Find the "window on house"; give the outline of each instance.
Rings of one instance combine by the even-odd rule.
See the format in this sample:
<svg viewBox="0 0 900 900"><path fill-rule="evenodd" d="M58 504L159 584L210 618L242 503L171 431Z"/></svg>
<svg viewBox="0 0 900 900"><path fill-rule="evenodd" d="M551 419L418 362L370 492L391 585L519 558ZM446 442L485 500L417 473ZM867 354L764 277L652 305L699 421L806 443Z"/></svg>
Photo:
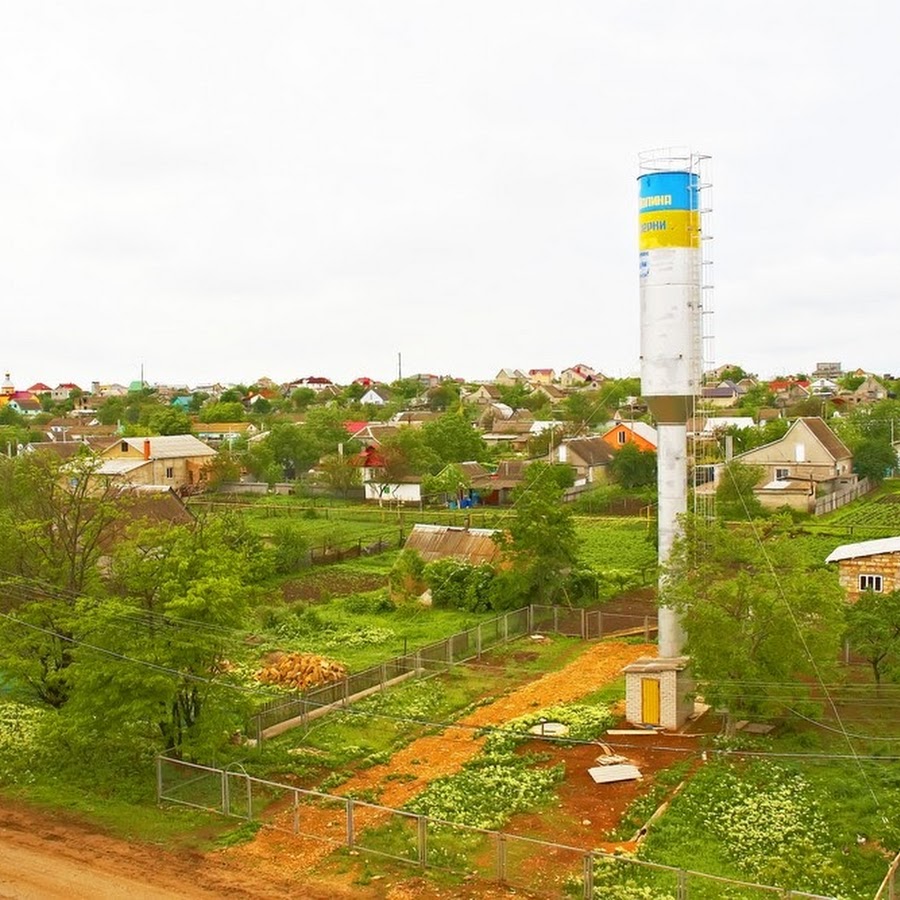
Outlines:
<svg viewBox="0 0 900 900"><path fill-rule="evenodd" d="M129 446L127 442L122 440L121 445L121 452L126 453L128 452Z"/></svg>
<svg viewBox="0 0 900 900"><path fill-rule="evenodd" d="M626 444L626 434L623 429L623 431L618 432L617 436L617 440L619 444Z"/></svg>
<svg viewBox="0 0 900 900"><path fill-rule="evenodd" d="M871 591L879 593L883 591L883 579L881 575L863 573L859 575L859 591Z"/></svg>
<svg viewBox="0 0 900 900"><path fill-rule="evenodd" d="M166 478L170 479L174 477L174 467L167 467L166 470Z"/></svg>
<svg viewBox="0 0 900 900"><path fill-rule="evenodd" d="M788 468L775 468L775 480L789 480L790 474Z"/></svg>

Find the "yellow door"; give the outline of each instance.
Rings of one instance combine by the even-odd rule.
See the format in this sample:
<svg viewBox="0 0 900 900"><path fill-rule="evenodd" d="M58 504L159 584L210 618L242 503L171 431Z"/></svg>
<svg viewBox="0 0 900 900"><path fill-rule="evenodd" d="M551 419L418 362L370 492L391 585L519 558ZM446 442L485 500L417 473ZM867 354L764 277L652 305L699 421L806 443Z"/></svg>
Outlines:
<svg viewBox="0 0 900 900"><path fill-rule="evenodd" d="M657 679L641 679L641 703L642 723L647 724L656 725L660 724L660 683Z"/></svg>

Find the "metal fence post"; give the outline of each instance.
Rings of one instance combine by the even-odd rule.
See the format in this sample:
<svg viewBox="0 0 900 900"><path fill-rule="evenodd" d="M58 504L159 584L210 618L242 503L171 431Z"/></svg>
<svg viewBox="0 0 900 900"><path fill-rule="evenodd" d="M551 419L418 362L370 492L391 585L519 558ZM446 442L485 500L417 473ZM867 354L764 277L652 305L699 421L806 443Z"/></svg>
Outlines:
<svg viewBox="0 0 900 900"><path fill-rule="evenodd" d="M497 856L496 860L497 872L497 879L503 883L506 879L507 854L506 837L503 833L496 832L497 844Z"/></svg>
<svg viewBox="0 0 900 900"><path fill-rule="evenodd" d="M677 876L676 900L688 900L688 893L687 874L685 870L679 868Z"/></svg>
<svg viewBox="0 0 900 900"><path fill-rule="evenodd" d="M353 849L354 845L354 802L352 798L348 798L346 802L346 833L347 845L349 849Z"/></svg>
<svg viewBox="0 0 900 900"><path fill-rule="evenodd" d="M503 617L503 639L504 643L508 643L508 613L505 613Z"/></svg>
<svg viewBox="0 0 900 900"><path fill-rule="evenodd" d="M553 629L554 633L559 633L559 611L557 606L553 606Z"/></svg>
<svg viewBox="0 0 900 900"><path fill-rule="evenodd" d="M427 864L427 819L423 816L417 816L417 840L418 864L424 868Z"/></svg>
<svg viewBox="0 0 900 900"><path fill-rule="evenodd" d="M295 790L293 793L293 832L296 836L299 832L299 819L300 815L299 810L299 793Z"/></svg>
<svg viewBox="0 0 900 900"><path fill-rule="evenodd" d="M476 644L477 658L480 659L482 655L482 630L481 623L479 623L476 630Z"/></svg>
<svg viewBox="0 0 900 900"><path fill-rule="evenodd" d="M157 804L161 803L162 799L163 790L162 757L158 755L156 759L157 793Z"/></svg>
<svg viewBox="0 0 900 900"><path fill-rule="evenodd" d="M223 815L227 816L230 815L230 803L227 771L223 770L221 772L221 799Z"/></svg>
<svg viewBox="0 0 900 900"><path fill-rule="evenodd" d="M252 782L250 776L246 776L247 798L247 817L248 821L253 821L252 796Z"/></svg>
<svg viewBox="0 0 900 900"><path fill-rule="evenodd" d="M527 633L531 635L534 631L534 608L533 604L529 604L527 608L527 613L526 617L527 623Z"/></svg>
<svg viewBox="0 0 900 900"><path fill-rule="evenodd" d="M586 641L587 637L587 627L586 610L582 607L580 611L581 617L581 639Z"/></svg>
<svg viewBox="0 0 900 900"><path fill-rule="evenodd" d="M583 896L584 900L593 900L594 889L593 884L594 860L592 853L588 852L583 858Z"/></svg>
<svg viewBox="0 0 900 900"><path fill-rule="evenodd" d="M603 635L603 628L602 611L598 610L597 615L597 635L598 639L602 639Z"/></svg>

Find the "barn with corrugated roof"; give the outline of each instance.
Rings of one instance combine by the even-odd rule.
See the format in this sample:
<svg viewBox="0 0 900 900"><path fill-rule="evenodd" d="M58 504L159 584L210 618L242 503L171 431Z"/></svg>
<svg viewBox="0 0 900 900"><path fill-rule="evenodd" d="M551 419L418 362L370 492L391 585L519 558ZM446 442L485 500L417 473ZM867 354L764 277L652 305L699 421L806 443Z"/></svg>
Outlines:
<svg viewBox="0 0 900 900"><path fill-rule="evenodd" d="M500 548L494 539L494 535L500 534L500 530L425 524L415 524L403 547L416 551L426 563L441 559L450 558L473 565L498 562L501 554Z"/></svg>

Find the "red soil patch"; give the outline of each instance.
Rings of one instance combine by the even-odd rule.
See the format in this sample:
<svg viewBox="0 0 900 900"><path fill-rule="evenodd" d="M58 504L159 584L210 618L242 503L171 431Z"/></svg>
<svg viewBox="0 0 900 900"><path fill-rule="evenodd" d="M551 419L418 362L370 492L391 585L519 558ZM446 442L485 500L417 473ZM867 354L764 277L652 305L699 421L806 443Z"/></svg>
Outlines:
<svg viewBox="0 0 900 900"><path fill-rule="evenodd" d="M454 773L480 751L484 739L475 737L475 730L488 725L501 725L512 719L540 708L575 701L618 677L623 667L638 658L655 652L655 645L602 643L590 646L574 660L559 671L548 673L475 711L441 733L417 739L394 755L389 763L376 766L359 773L343 784L339 793L376 792L381 805L399 809L436 778ZM233 857L246 860L264 870L273 867L282 874L307 872L326 857L342 838L343 811L311 808L304 811L302 825L303 836L296 837L266 829L260 832L253 842L228 851ZM387 814L361 807L356 816L357 830L378 824ZM290 828L290 819L283 815L277 820L280 828Z"/></svg>

